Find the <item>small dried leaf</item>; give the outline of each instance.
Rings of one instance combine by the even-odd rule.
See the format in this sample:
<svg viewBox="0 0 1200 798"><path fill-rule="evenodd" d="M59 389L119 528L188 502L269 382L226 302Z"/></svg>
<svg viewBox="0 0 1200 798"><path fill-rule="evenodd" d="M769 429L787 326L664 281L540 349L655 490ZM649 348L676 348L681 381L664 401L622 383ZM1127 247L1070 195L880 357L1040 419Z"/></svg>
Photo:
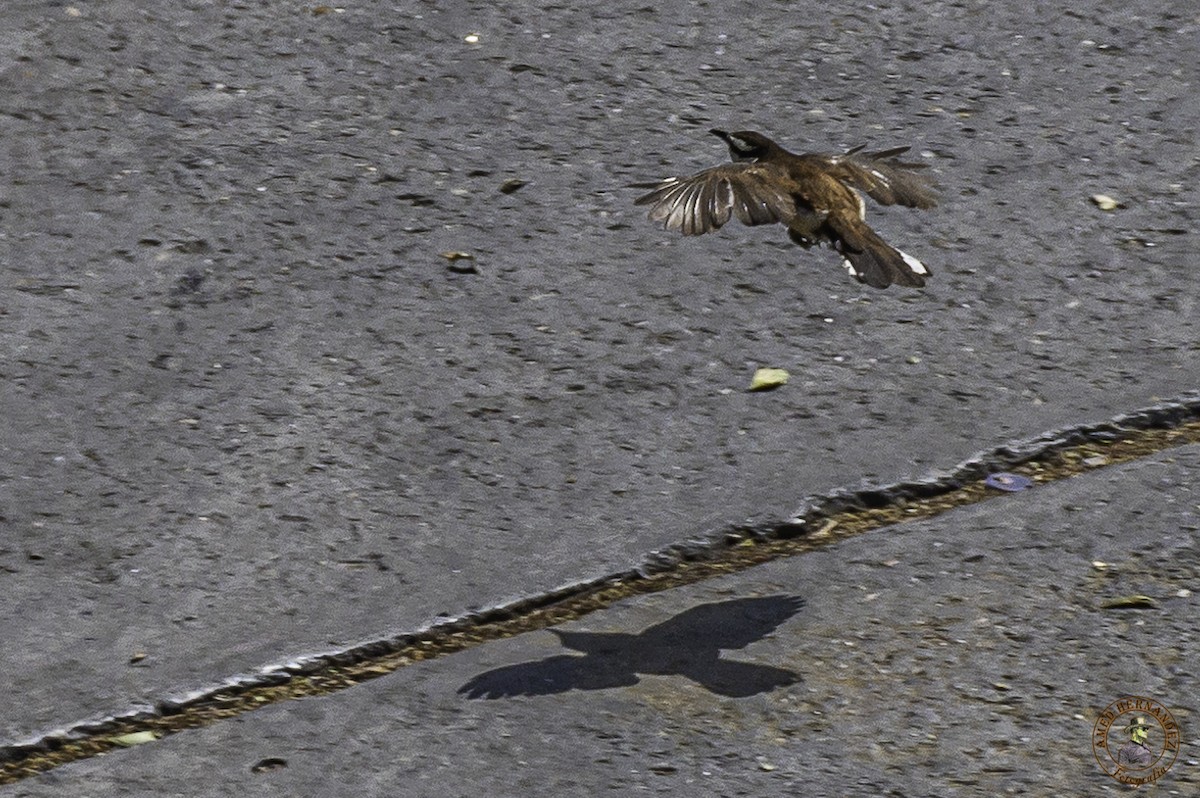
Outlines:
<svg viewBox="0 0 1200 798"><path fill-rule="evenodd" d="M784 369L772 368L758 368L753 376L749 388L750 391L763 391L775 389L787 383L789 378L788 372Z"/></svg>
<svg viewBox="0 0 1200 798"><path fill-rule="evenodd" d="M455 273L466 274L477 274L478 270L474 263L475 258L473 254L467 252L457 251L448 251L439 253L441 257L446 258L449 262L449 269Z"/></svg>
<svg viewBox="0 0 1200 798"><path fill-rule="evenodd" d="M130 747L155 741L158 736L152 731L140 731L125 734L116 737L110 738L111 742L124 747Z"/></svg>
<svg viewBox="0 0 1200 798"><path fill-rule="evenodd" d="M513 178L505 181L500 185L499 190L502 193L507 195L513 193L527 185L527 181Z"/></svg>
<svg viewBox="0 0 1200 798"><path fill-rule="evenodd" d="M1157 608L1158 604L1153 598L1145 595L1128 595L1107 600L1101 604L1101 608L1106 609L1134 609Z"/></svg>
<svg viewBox="0 0 1200 798"><path fill-rule="evenodd" d="M835 519L830 519L818 530L813 534L814 538L818 538L827 536L839 525L839 521Z"/></svg>
<svg viewBox="0 0 1200 798"><path fill-rule="evenodd" d="M1102 210L1109 211L1124 207L1124 205L1109 195L1101 194L1095 194L1090 198L1093 203Z"/></svg>

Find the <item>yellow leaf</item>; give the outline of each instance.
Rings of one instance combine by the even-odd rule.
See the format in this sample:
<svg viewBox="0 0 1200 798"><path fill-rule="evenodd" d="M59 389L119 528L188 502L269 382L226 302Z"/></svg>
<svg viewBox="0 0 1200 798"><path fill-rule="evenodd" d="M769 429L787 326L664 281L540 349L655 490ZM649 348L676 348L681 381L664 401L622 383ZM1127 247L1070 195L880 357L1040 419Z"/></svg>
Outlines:
<svg viewBox="0 0 1200 798"><path fill-rule="evenodd" d="M749 387L749 391L763 391L775 389L787 383L789 378L788 372L784 369L772 368L760 368L756 370Z"/></svg>
<svg viewBox="0 0 1200 798"><path fill-rule="evenodd" d="M150 742L152 742L157 739L157 735L152 731L140 731L125 734L116 737L110 738L111 742L124 747L130 747Z"/></svg>

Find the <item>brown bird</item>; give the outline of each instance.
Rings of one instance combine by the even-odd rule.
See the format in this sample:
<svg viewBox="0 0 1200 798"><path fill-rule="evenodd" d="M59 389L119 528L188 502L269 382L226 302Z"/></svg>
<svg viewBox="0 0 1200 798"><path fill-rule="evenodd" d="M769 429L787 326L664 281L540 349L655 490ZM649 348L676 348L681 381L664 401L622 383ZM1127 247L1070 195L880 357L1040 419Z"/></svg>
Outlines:
<svg viewBox="0 0 1200 798"><path fill-rule="evenodd" d="M880 204L927 208L937 205L932 183L916 172L926 166L896 160L908 147L866 153L861 145L842 154L793 154L762 134L751 131L727 132L715 129L710 132L726 141L734 163L710 168L686 178L667 178L635 203L650 206L649 218L685 235L697 235L717 230L733 217L749 226L780 222L787 226L790 239L806 248L825 242L844 257L843 264L854 278L879 289L892 284L922 287L931 271L919 260L889 245L865 223L865 206L860 190Z"/></svg>

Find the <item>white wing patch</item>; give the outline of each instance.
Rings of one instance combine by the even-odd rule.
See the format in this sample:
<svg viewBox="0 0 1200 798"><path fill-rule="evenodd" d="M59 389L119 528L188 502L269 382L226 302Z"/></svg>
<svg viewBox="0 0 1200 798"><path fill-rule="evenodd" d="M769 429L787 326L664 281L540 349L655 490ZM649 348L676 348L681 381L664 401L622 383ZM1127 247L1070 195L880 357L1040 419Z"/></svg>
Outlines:
<svg viewBox="0 0 1200 798"><path fill-rule="evenodd" d="M929 272L923 263L914 257L906 253L901 250L897 250L901 257L914 274L929 276Z"/></svg>

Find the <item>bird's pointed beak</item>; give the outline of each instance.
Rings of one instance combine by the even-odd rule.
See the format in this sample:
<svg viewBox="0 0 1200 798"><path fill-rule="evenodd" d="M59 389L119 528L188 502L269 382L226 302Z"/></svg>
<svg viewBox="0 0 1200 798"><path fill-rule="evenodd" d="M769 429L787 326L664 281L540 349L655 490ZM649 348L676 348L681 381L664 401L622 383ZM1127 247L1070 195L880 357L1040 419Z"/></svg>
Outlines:
<svg viewBox="0 0 1200 798"><path fill-rule="evenodd" d="M710 129L710 133L728 142L728 133L725 131L717 129Z"/></svg>

